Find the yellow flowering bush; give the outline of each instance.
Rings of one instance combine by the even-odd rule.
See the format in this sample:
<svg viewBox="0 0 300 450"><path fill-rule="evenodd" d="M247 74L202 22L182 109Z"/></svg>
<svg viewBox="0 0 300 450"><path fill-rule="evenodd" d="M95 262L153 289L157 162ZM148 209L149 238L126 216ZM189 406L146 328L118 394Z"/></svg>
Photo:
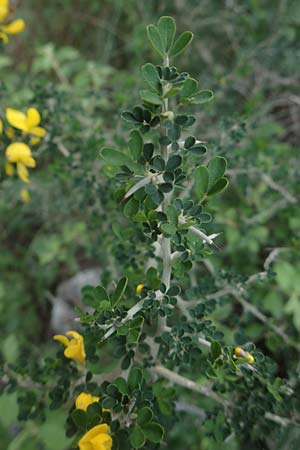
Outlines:
<svg viewBox="0 0 300 450"><path fill-rule="evenodd" d="M18 19L11 21L11 12L9 4L9 0L0 0L0 38L5 44L9 41L8 35L12 34L18 34L22 32L25 26L25 23L23 19Z"/></svg>
<svg viewBox="0 0 300 450"><path fill-rule="evenodd" d="M220 270L218 246L214 241L220 234L218 221L209 226L215 207L210 198L222 192L228 185L226 159L204 145L205 141L188 134L196 134L194 108L201 108L214 97L212 92L199 86L198 81L173 66L173 59L184 51L193 38L192 32L184 32L176 38L176 24L171 17L164 16L147 30L150 43L161 59L160 66L148 62L140 69L147 88L140 92L141 104L123 112L122 118L132 126L127 143L121 131L113 140L119 148L104 147L100 152L102 161L93 162L98 176L83 164L88 157L80 145L86 141L86 148L100 146L95 126L91 142L85 134L75 135L82 122L76 119L66 132L59 133L66 124L61 118L69 109L55 110L52 92L48 99L43 90L32 101L42 111L55 112L47 125L48 142L60 151L59 157L54 156L50 166L66 183L75 180L79 201L95 212L92 195L102 182L98 169L110 177L114 192L105 189L101 209L112 224L104 233L102 250L109 241L109 262L103 257L104 272L99 285L82 288L82 303L90 309L76 308L82 332L72 330L52 337L64 347L52 343L37 360L23 365L5 364L1 379L7 392L18 391L19 419L29 423L47 421L49 410L61 409L56 418L61 428L65 424L66 437L73 440L67 448L83 450L117 450L183 448L238 448L240 435L247 441L249 428L254 428L260 446L260 435L269 419L287 425L298 420L293 409L275 404L291 398L297 387L273 376L275 371L242 331L247 324L230 301L227 325L221 327L218 309L230 294L236 299L241 295L245 311L257 311L247 303L246 285L254 282ZM46 136L39 111L31 106L26 111L8 108L0 123L2 170L10 177L16 173L23 183L30 183L29 170L36 167L38 153L31 149ZM25 259L40 271L43 265L51 272L53 260L59 260L57 271L46 286L36 289L42 300L46 296L52 301L61 300L57 280L72 270L69 258L59 259L65 249L54 231L53 239L33 239L34 254ZM7 35L21 28L20 21L10 22L8 1L0 1L0 38L7 43ZM57 199L52 209L59 229L60 221L56 216L57 205L65 199L47 186ZM22 189L19 196L25 204L30 200L30 190ZM118 223L112 211L122 209L125 217ZM69 76L60 70L58 58L56 69L62 81ZM255 312L265 328L269 325L264 315ZM262 411L266 414L261 426L257 422L258 413ZM240 320L242 325L236 335L234 322ZM25 218L31 214L31 207L22 209ZM64 103L64 93L58 91L58 102ZM90 228L80 228L80 233L88 235ZM69 148L68 131L74 141ZM61 329L49 322L49 329ZM48 448L39 442L34 448ZM4 351L13 347L9 340ZM42 256L36 264L36 253ZM191 441L186 437L191 428ZM6 180L8 190L12 183ZM238 341L243 347L234 347ZM284 338L285 329L279 335ZM269 276L267 267L264 276ZM95 254L93 246L90 256Z"/></svg>

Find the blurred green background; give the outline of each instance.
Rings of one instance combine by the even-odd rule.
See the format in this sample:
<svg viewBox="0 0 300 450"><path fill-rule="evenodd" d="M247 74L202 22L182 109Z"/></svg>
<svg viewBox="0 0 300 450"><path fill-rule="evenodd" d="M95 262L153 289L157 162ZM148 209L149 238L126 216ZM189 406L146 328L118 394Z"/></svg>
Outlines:
<svg viewBox="0 0 300 450"><path fill-rule="evenodd" d="M23 205L18 197L22 182L2 177L0 197L0 330L1 347L5 361L14 362L20 353L35 343L41 353L51 347L53 299L60 284L82 270L95 267L109 268L120 275L124 265L114 263L132 252L139 253L138 244L128 235L128 244L119 242L110 225L121 223L120 215L114 206L109 181L101 169L99 150L104 142L122 146L126 138L126 128L120 119L120 111L134 105L138 96L140 66L146 61L158 62L147 41L145 27L163 15L173 15L179 30L192 30L195 35L191 48L180 60L180 66L198 80L201 88L214 90L215 100L206 107L195 111L198 119L195 134L209 143L209 158L218 153L228 159L230 187L218 200L211 201L210 208L214 221L210 232L221 232L222 254L211 258L216 266L229 272L236 280L264 270L267 256L273 251L274 260L269 266L278 276L251 288L251 302L297 341L300 330L300 306L299 247L300 211L298 207L300 170L299 157L300 131L299 61L300 57L300 2L290 0L109 0L72 0L57 1L28 0L16 2L16 16L26 20L25 32L12 38L5 51L0 54L0 112L2 117L6 107L23 109L33 104L41 111L47 136L38 151L38 163L30 184L31 202ZM0 410L6 413L0 417L0 448L11 450L56 449L67 448L63 430L64 413L51 415L39 429L31 422L18 434L16 397L0 396ZM297 367L298 360L266 326L249 314L242 315L229 297L217 310L214 319L231 340L233 319L242 327L246 336L279 363L284 378ZM211 449L209 442L197 444L193 438L188 449ZM174 436L174 448L183 448L180 436ZM142 272L136 271L137 282Z"/></svg>

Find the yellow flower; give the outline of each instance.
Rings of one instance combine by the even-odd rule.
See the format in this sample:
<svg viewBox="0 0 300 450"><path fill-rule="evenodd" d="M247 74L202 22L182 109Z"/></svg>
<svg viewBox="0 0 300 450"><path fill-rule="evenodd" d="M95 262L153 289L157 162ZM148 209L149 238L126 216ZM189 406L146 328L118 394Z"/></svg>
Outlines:
<svg viewBox="0 0 300 450"><path fill-rule="evenodd" d="M248 363L251 364L253 364L255 360L255 359L249 352L245 352L242 348L238 347L236 347L234 351L235 356L239 357L246 358Z"/></svg>
<svg viewBox="0 0 300 450"><path fill-rule="evenodd" d="M80 364L84 364L86 355L84 345L84 340L82 335L75 331L67 331L66 336L62 335L56 335L52 338L62 343L65 347L64 354L66 358L73 359L80 363ZM67 338L70 337L71 339Z"/></svg>
<svg viewBox="0 0 300 450"><path fill-rule="evenodd" d="M246 357L247 361L249 364L253 364L255 360L253 356L249 353L246 353Z"/></svg>
<svg viewBox="0 0 300 450"><path fill-rule="evenodd" d="M238 347L236 347L234 351L235 355L235 356L239 357L243 357L244 356L244 352L242 348Z"/></svg>
<svg viewBox="0 0 300 450"><path fill-rule="evenodd" d="M11 108L7 108L6 113L6 117L9 123L14 127L21 130L26 134L30 134L39 138L44 137L47 131L43 128L38 126L40 124L41 118L39 113L37 109L33 108L27 109L27 115L22 112Z"/></svg>
<svg viewBox="0 0 300 450"><path fill-rule="evenodd" d="M144 287L144 284L138 284L136 288L136 293L137 295L141 295L142 291Z"/></svg>
<svg viewBox="0 0 300 450"><path fill-rule="evenodd" d="M12 140L15 136L16 132L15 134L15 131L12 127L8 127L5 132L6 136L10 139Z"/></svg>
<svg viewBox="0 0 300 450"><path fill-rule="evenodd" d="M79 440L78 445L80 450L111 450L112 446L112 439L109 434L109 426L106 424L102 424L94 427L87 431L83 437Z"/></svg>
<svg viewBox="0 0 300 450"><path fill-rule="evenodd" d="M38 144L39 142L40 144L41 138L37 137L31 137L29 143L29 145L33 146Z"/></svg>
<svg viewBox="0 0 300 450"><path fill-rule="evenodd" d="M30 201L31 197L29 191L27 189L23 189L20 194L21 198L21 199L24 203L28 203Z"/></svg>
<svg viewBox="0 0 300 450"><path fill-rule="evenodd" d="M79 394L76 399L75 402L76 409L81 409L85 411L86 411L89 405L93 403L97 402L101 399L99 397L95 396L92 395L88 393L83 392Z"/></svg>
<svg viewBox="0 0 300 450"><path fill-rule="evenodd" d="M1 119L0 120L0 134L4 133L3 132L3 123Z"/></svg>
<svg viewBox="0 0 300 450"><path fill-rule="evenodd" d="M17 167L17 171L20 178L24 183L29 183L29 176L28 172L27 167L33 168L36 166L36 162L32 156L30 148L25 144L20 142L16 142L9 145L6 149L6 156L9 164L6 168L6 172L8 175L12 175L13 169L10 165L13 163L16 163Z"/></svg>
<svg viewBox="0 0 300 450"><path fill-rule="evenodd" d="M5 20L9 13L9 0L0 0L0 22L3 22Z"/></svg>
<svg viewBox="0 0 300 450"><path fill-rule="evenodd" d="M9 22L10 9L9 8L9 0L0 0L0 39L2 39L4 43L8 43L8 34L17 34L23 31L24 27L25 27L25 23L23 19L18 19L11 22Z"/></svg>
<svg viewBox="0 0 300 450"><path fill-rule="evenodd" d="M5 171L8 176L12 176L14 173L14 168L13 164L12 164L8 162L6 162L5 165Z"/></svg>

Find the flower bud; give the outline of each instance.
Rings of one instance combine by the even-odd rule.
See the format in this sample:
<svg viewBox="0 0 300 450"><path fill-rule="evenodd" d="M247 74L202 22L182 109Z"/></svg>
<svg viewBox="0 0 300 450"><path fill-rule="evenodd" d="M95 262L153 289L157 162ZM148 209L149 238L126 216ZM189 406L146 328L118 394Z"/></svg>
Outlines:
<svg viewBox="0 0 300 450"><path fill-rule="evenodd" d="M144 284L138 284L136 288L136 294L140 296L144 287Z"/></svg>
<svg viewBox="0 0 300 450"><path fill-rule="evenodd" d="M239 357L243 357L244 356L244 352L242 348L238 347L236 347L234 351L235 356Z"/></svg>
<svg viewBox="0 0 300 450"><path fill-rule="evenodd" d="M161 117L168 120L172 120L174 119L174 115L173 111L168 111L161 113Z"/></svg>
<svg viewBox="0 0 300 450"><path fill-rule="evenodd" d="M245 358L246 356L247 361L249 364L253 364L255 360L254 358L250 353L246 353Z"/></svg>

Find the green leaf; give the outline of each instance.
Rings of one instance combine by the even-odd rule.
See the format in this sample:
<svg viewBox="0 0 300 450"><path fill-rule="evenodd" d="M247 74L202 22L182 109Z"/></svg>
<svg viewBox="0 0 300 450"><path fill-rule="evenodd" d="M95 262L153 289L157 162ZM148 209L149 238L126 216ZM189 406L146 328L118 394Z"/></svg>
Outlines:
<svg viewBox="0 0 300 450"><path fill-rule="evenodd" d="M143 148L143 139L139 131L137 130L132 130L130 133L130 137L128 145L132 156L134 160L138 160L142 152Z"/></svg>
<svg viewBox="0 0 300 450"><path fill-rule="evenodd" d="M208 190L210 190L213 185L223 176L226 170L227 164L226 159L222 157L218 156L217 156L211 160L208 165L209 177L209 181Z"/></svg>
<svg viewBox="0 0 300 450"><path fill-rule="evenodd" d="M171 286L168 290L166 294L170 296L176 296L180 294L181 290L179 286L178 285L175 285Z"/></svg>
<svg viewBox="0 0 300 450"><path fill-rule="evenodd" d="M168 236L174 235L176 233L177 229L175 225L168 223L165 223L161 224L160 228L163 233Z"/></svg>
<svg viewBox="0 0 300 450"><path fill-rule="evenodd" d="M191 42L193 38L193 33L189 31L186 31L181 34L177 39L173 45L169 53L169 57L174 57L180 55L188 46Z"/></svg>
<svg viewBox="0 0 300 450"><path fill-rule="evenodd" d="M163 438L164 434L164 430L162 426L160 424L153 422L149 422L151 423L146 424L143 426L143 430L147 439L151 442L155 443L159 443Z"/></svg>
<svg viewBox="0 0 300 450"><path fill-rule="evenodd" d="M147 286L148 286L155 290L156 288L157 290L160 285L160 280L158 276L156 268L152 267L151 267L147 270L146 274Z"/></svg>
<svg viewBox="0 0 300 450"><path fill-rule="evenodd" d="M140 329L144 322L144 317L142 316L136 316L135 318L130 321L130 328L135 328Z"/></svg>
<svg viewBox="0 0 300 450"><path fill-rule="evenodd" d="M145 145L144 143L143 154L144 158L148 161L150 161L153 155L154 151L154 145L151 143L146 143Z"/></svg>
<svg viewBox="0 0 300 450"><path fill-rule="evenodd" d="M130 123L137 123L140 121L129 111L124 111L121 115L122 119Z"/></svg>
<svg viewBox="0 0 300 450"><path fill-rule="evenodd" d="M222 352L222 348L219 342L215 341L213 341L210 348L211 352L213 358L216 359L220 356Z"/></svg>
<svg viewBox="0 0 300 450"><path fill-rule="evenodd" d="M167 162L166 166L166 170L174 170L181 165L182 160L181 156L177 155L172 155Z"/></svg>
<svg viewBox="0 0 300 450"><path fill-rule="evenodd" d="M129 345L133 345L138 343L141 332L140 330L136 329L130 329L127 336L127 342Z"/></svg>
<svg viewBox="0 0 300 450"><path fill-rule="evenodd" d="M180 92L181 89L178 87L172 87L172 88L165 92L163 96L163 98L169 98L174 96L179 92Z"/></svg>
<svg viewBox="0 0 300 450"><path fill-rule="evenodd" d="M131 163L132 161L127 155L119 151L112 148L106 148L108 147L101 149L100 155L104 160L107 163L114 166L126 165Z"/></svg>
<svg viewBox="0 0 300 450"><path fill-rule="evenodd" d="M137 201L132 195L125 205L124 210L124 215L129 218L130 218L136 215L139 209L139 201Z"/></svg>
<svg viewBox="0 0 300 450"><path fill-rule="evenodd" d="M118 387L114 384L110 384L107 388L106 392L108 396L115 398L118 398L119 396L119 391Z"/></svg>
<svg viewBox="0 0 300 450"><path fill-rule="evenodd" d="M124 395L128 395L129 393L127 384L124 378L121 377L117 377L114 381L114 383L118 388L120 392Z"/></svg>
<svg viewBox="0 0 300 450"><path fill-rule="evenodd" d="M163 50L167 53L171 47L173 43L176 31L176 26L175 22L173 18L168 16L163 16L159 19L158 24L158 29L160 36Z"/></svg>
<svg viewBox="0 0 300 450"><path fill-rule="evenodd" d="M136 449L143 447L145 443L146 439L145 435L142 429L138 426L136 426L130 434L130 442L133 448Z"/></svg>
<svg viewBox="0 0 300 450"><path fill-rule="evenodd" d="M197 144L192 147L189 148L189 152L194 155L198 156L202 156L207 153L207 148L203 145L199 144Z"/></svg>
<svg viewBox="0 0 300 450"><path fill-rule="evenodd" d="M117 334L123 336L127 336L129 332L129 327L125 324L117 328Z"/></svg>
<svg viewBox="0 0 300 450"><path fill-rule="evenodd" d="M193 146L196 142L196 140L194 136L188 136L185 141L184 144L184 148L188 149L189 148Z"/></svg>
<svg viewBox="0 0 300 450"><path fill-rule="evenodd" d="M200 166L195 169L194 175L195 183L195 191L197 198L198 201L201 201L205 196L208 190L209 178L209 172L206 166Z"/></svg>
<svg viewBox="0 0 300 450"><path fill-rule="evenodd" d="M227 178L226 177L222 177L212 186L208 193L208 195L214 195L223 191L227 186L229 182Z"/></svg>
<svg viewBox="0 0 300 450"><path fill-rule="evenodd" d="M71 416L74 423L79 430L85 431L87 427L88 419L87 413L84 410L80 409L76 409L72 412Z"/></svg>
<svg viewBox="0 0 300 450"><path fill-rule="evenodd" d="M126 277L122 277L119 281L117 285L116 289L112 297L112 304L115 305L119 302L121 298L124 293L127 286L128 280L128 278Z"/></svg>
<svg viewBox="0 0 300 450"><path fill-rule="evenodd" d="M198 83L195 79L191 78L189 78L184 81L180 94L181 98L187 98L194 97L194 95L197 91L198 87Z"/></svg>
<svg viewBox="0 0 300 450"><path fill-rule="evenodd" d="M102 300L97 308L97 310L104 311L111 310L111 302L107 300L103 300L103 302Z"/></svg>
<svg viewBox="0 0 300 450"><path fill-rule="evenodd" d="M148 63L144 65L143 65L141 69L142 76L144 80L152 90L158 94L162 93L161 92L161 85L160 78L158 72L156 68L153 64L149 63Z"/></svg>
<svg viewBox="0 0 300 450"><path fill-rule="evenodd" d="M163 171L165 168L165 162L163 158L160 156L158 155L154 157L152 161L152 165L155 169L159 171Z"/></svg>
<svg viewBox="0 0 300 450"><path fill-rule="evenodd" d="M147 31L148 39L149 39L152 46L157 53L162 57L164 56L164 52L160 36L159 32L156 26L152 25L148 25L150 26L147 26Z"/></svg>
<svg viewBox="0 0 300 450"><path fill-rule="evenodd" d="M153 414L152 410L148 407L144 407L139 410L138 411L137 423L142 426L144 424L148 423L152 420L153 416Z"/></svg>
<svg viewBox="0 0 300 450"><path fill-rule="evenodd" d="M159 189L164 193L168 193L172 191L173 187L172 183L166 182L167 183L163 183L159 184Z"/></svg>
<svg viewBox="0 0 300 450"><path fill-rule="evenodd" d="M141 369L139 368L133 367L130 371L128 379L128 385L131 390L133 390L139 388L143 380L143 373Z"/></svg>
<svg viewBox="0 0 300 450"><path fill-rule="evenodd" d="M200 91L196 93L197 94L193 96L192 103L197 104L203 104L207 102L208 102L214 98L214 95L212 91L210 90L200 90Z"/></svg>
<svg viewBox="0 0 300 450"><path fill-rule="evenodd" d="M156 105L160 105L162 101L161 97L157 94L153 92L146 90L141 90L140 93L140 95L143 101L150 104Z"/></svg>
<svg viewBox="0 0 300 450"><path fill-rule="evenodd" d="M174 205L171 205L171 204L167 206L166 211L167 216L170 223L176 226L178 225L178 212Z"/></svg>
<svg viewBox="0 0 300 450"><path fill-rule="evenodd" d="M97 301L101 301L106 300L110 301L110 298L106 290L103 286L99 285L94 290L94 295Z"/></svg>
<svg viewBox="0 0 300 450"><path fill-rule="evenodd" d="M87 414L89 418L91 418L96 415L101 418L102 414L102 409L99 402L92 402L87 408Z"/></svg>

